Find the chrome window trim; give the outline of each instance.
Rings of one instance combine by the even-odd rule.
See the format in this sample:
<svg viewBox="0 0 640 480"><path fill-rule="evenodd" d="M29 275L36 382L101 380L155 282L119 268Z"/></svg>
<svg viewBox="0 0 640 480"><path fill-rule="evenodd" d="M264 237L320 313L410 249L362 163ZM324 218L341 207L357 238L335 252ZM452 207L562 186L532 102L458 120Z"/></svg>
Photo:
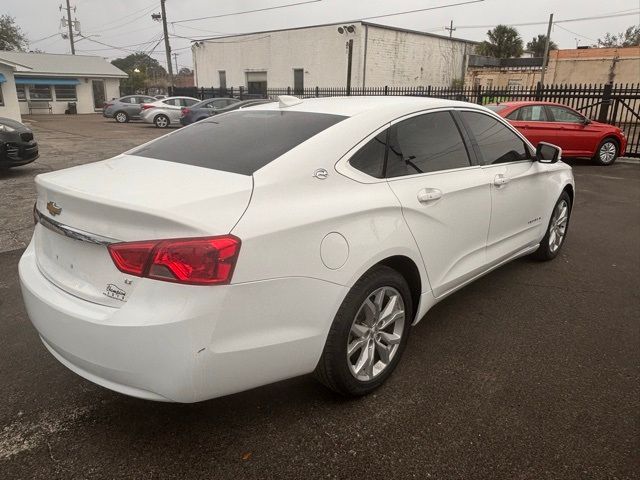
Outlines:
<svg viewBox="0 0 640 480"><path fill-rule="evenodd" d="M73 239L89 243L100 245L107 246L113 243L118 243L119 240L108 237L98 235L68 226L54 220L44 215L36 209L34 209L34 216L36 221L44 227L54 232Z"/></svg>

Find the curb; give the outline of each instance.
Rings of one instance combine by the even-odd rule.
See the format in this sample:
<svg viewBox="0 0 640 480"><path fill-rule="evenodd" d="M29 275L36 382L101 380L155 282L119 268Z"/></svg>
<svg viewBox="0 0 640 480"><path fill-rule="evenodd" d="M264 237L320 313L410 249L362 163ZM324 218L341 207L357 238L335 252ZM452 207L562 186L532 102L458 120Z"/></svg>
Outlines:
<svg viewBox="0 0 640 480"><path fill-rule="evenodd" d="M640 158L621 157L616 160L618 163L635 164L640 164Z"/></svg>

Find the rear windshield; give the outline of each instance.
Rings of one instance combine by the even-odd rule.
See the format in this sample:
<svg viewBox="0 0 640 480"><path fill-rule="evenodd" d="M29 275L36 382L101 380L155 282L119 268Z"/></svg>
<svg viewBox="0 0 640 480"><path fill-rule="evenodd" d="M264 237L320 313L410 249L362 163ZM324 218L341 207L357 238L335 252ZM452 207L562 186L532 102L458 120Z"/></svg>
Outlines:
<svg viewBox="0 0 640 480"><path fill-rule="evenodd" d="M487 108L497 113L507 108L507 105L501 104L503 105L485 105L486 107Z"/></svg>
<svg viewBox="0 0 640 480"><path fill-rule="evenodd" d="M242 110L209 118L130 152L135 155L203 167L240 174L249 175L313 136L346 118L343 116L317 113L276 111Z"/></svg>

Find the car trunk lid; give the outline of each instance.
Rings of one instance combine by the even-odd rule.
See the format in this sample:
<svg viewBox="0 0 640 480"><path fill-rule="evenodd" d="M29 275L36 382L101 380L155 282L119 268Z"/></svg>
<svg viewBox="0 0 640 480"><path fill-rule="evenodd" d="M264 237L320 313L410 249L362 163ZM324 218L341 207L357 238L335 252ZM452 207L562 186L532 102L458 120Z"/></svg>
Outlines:
<svg viewBox="0 0 640 480"><path fill-rule="evenodd" d="M35 229L34 240L38 265L43 274L58 287L78 297L100 304L119 307L130 298L138 278L119 272L106 249L109 242L178 238L228 234L245 211L250 199L253 186L252 177L150 158L127 155L122 155L109 160L41 175L36 178L38 196L36 208L42 218Z"/></svg>

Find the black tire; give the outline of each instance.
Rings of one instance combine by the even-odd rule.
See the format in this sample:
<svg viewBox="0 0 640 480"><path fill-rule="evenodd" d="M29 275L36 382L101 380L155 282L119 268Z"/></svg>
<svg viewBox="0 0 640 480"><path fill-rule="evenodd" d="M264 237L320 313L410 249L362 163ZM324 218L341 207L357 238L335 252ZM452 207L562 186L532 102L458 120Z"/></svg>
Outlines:
<svg viewBox="0 0 640 480"><path fill-rule="evenodd" d="M404 277L390 267L381 265L372 268L361 278L355 284L348 293L338 311L330 329L322 355L315 371L316 378L327 387L345 396L360 396L368 394L383 384L392 373L399 361L406 346L414 314L410 289ZM369 381L364 381L357 378L351 372L347 355L347 346L352 325L362 305L374 292L383 287L390 287L399 293L404 305L404 323L397 349L385 368Z"/></svg>
<svg viewBox="0 0 640 480"><path fill-rule="evenodd" d="M170 125L170 121L169 117L163 114L159 114L154 117L154 125L158 128L166 128Z"/></svg>
<svg viewBox="0 0 640 480"><path fill-rule="evenodd" d="M618 157L620 150L619 144L617 140L611 137L604 139L599 145L594 155L593 159L598 165L607 166L613 165Z"/></svg>
<svg viewBox="0 0 640 480"><path fill-rule="evenodd" d="M119 111L114 114L114 118L117 123L126 123L130 120L129 116L126 112L122 111Z"/></svg>
<svg viewBox="0 0 640 480"><path fill-rule="evenodd" d="M545 235L542 240L539 247L532 255L536 259L542 261L548 261L554 259L559 253L566 240L569 228L572 206L570 195L564 190L554 206L548 226ZM566 225L559 245L554 249L552 245L552 226L554 223L556 211L563 201L567 206L567 216Z"/></svg>

